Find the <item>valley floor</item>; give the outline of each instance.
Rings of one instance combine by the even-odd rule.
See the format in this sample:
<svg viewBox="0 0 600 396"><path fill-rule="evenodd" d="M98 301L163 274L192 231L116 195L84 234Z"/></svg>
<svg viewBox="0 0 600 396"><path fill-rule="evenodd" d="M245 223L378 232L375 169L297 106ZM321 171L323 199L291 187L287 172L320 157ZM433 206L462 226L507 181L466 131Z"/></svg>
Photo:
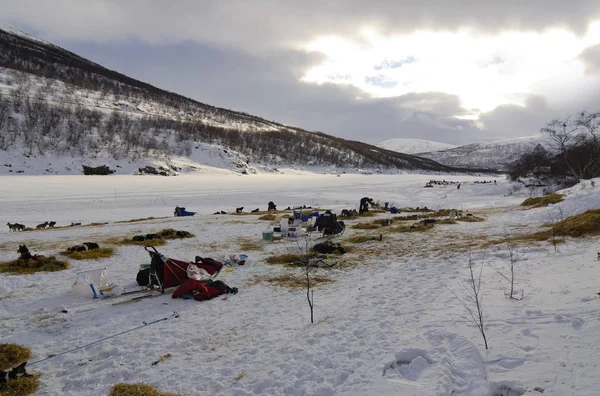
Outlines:
<svg viewBox="0 0 600 396"><path fill-rule="evenodd" d="M0 261L17 259L17 245L26 243L34 253L52 255L84 241L97 241L103 246L122 238L169 228L193 232L195 238L171 241L157 249L168 257L191 261L197 255L222 259L230 254L249 254L246 266L228 267L218 277L240 293L203 302L175 299L167 295L128 304L111 305L130 296L98 301L76 298L70 291L78 271L105 267L113 283L132 289L139 266L150 259L142 247L117 245L115 257L99 260L69 260L70 268L61 272L0 276L0 343L17 343L31 348L33 362L162 318L166 320L30 366L29 371L42 373L38 395L106 395L114 384L144 382L162 391L191 395L457 395L487 396L542 395L597 395L600 388L600 352L597 239L570 239L556 248L547 242L516 245L516 289L525 296L521 302L505 298L507 283L499 273L507 274L508 250L506 244L485 243L511 235L532 232L557 216L560 205L564 217L600 207L600 189L578 185L569 190L562 204L527 211L517 206L527 195L509 195L510 185L500 178L495 185L474 183L491 177L423 175L297 175L143 177L1 176L2 188L0 222L20 222L30 227L48 220L58 224L102 222L106 225L13 233L5 226L0 239ZM302 277L302 269L267 264L265 259L275 254L298 252L298 242L264 242L260 235L269 224L254 215L211 215L216 211L266 209L267 201L274 201L280 209L297 204L339 210L356 208L363 195L404 207L427 207L434 210L457 208L481 217L486 221L436 225L427 232L388 233L382 228L375 230L351 229L351 225L394 216L387 213L347 221L347 231L335 240L352 248L333 269L317 269L315 275L331 281L314 287L315 323L311 324L305 290L277 286L276 277ZM488 349L456 295L464 299L469 257L483 267L482 278ZM354 235L382 235L383 239L352 245L346 240ZM428 180L444 179L462 182L459 190L454 185L422 188ZM172 217L176 204L199 213L193 217ZM118 221L152 216L156 219L127 223ZM171 357L151 365L166 353Z"/></svg>

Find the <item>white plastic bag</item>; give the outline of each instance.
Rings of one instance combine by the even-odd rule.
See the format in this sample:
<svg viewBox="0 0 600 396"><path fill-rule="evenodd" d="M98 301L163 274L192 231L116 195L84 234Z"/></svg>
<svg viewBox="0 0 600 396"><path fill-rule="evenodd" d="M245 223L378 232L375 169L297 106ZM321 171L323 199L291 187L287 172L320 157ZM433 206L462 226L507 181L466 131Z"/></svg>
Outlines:
<svg viewBox="0 0 600 396"><path fill-rule="evenodd" d="M77 278L72 287L72 291L77 297L94 298L100 298L114 295L123 292L116 285L110 282L105 268L93 270L84 271L77 274Z"/></svg>
<svg viewBox="0 0 600 396"><path fill-rule="evenodd" d="M188 278L193 279L199 280L206 279L210 279L210 275L208 272L201 268L193 264L189 264L186 271L187 273Z"/></svg>

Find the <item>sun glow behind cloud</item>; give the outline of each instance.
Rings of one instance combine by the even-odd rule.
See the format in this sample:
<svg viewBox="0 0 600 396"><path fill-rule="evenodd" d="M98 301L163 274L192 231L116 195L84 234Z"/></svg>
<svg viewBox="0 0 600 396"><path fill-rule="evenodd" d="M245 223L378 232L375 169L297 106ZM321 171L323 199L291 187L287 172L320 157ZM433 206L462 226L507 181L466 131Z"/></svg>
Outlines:
<svg viewBox="0 0 600 396"><path fill-rule="evenodd" d="M600 42L600 23L593 23L584 36L578 36L566 30L552 29L540 33L535 32L508 31L495 35L483 34L471 29L455 31L416 31L412 34L385 37L370 29L365 29L361 32L362 40L358 41L332 36L318 38L303 47L306 51L320 53L326 56L322 63L309 69L302 78L303 82L320 84L327 83L352 85L375 97L393 97L409 93L440 92L457 95L466 112L460 116L477 118L477 113L489 111L501 104L512 104L523 105L529 94L544 94L544 89L552 89L552 81L556 79L562 82L584 79L585 68L579 56L584 49Z"/></svg>

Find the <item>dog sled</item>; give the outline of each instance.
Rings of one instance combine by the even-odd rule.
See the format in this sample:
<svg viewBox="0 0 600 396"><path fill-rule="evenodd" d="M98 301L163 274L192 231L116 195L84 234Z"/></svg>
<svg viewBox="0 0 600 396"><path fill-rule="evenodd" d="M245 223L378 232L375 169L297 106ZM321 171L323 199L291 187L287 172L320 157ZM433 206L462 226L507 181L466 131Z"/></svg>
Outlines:
<svg viewBox="0 0 600 396"><path fill-rule="evenodd" d="M188 211L184 208L186 207L182 207L176 206L175 210L174 211L174 216L176 217L189 216L193 216L197 213L195 212Z"/></svg>
<svg viewBox="0 0 600 396"><path fill-rule="evenodd" d="M209 258L196 257L194 262L174 259L166 257L159 252L152 246L145 246L144 249L150 254L151 260L149 268L141 269L138 273L136 279L139 285L148 287L149 289L156 288L164 294L165 289L181 285L193 276L198 273L197 268L205 272L213 279L217 276L223 267L223 263L213 259Z"/></svg>

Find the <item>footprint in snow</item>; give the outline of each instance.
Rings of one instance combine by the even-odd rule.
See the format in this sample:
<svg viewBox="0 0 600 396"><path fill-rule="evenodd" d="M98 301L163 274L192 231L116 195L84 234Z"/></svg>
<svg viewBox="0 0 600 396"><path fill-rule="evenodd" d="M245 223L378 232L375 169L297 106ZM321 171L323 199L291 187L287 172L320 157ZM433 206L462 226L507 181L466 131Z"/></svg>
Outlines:
<svg viewBox="0 0 600 396"><path fill-rule="evenodd" d="M516 385L500 384L488 384L486 366L477 347L465 337L446 331L433 330L425 334L427 347L417 348L406 348L395 354L395 359L385 364L383 370L384 379L397 385L399 394L408 395L414 395L423 394L423 388L431 389L426 393L431 395L476 396L519 396L521 388ZM523 362L518 359L504 359L501 365L508 369L520 366Z"/></svg>

